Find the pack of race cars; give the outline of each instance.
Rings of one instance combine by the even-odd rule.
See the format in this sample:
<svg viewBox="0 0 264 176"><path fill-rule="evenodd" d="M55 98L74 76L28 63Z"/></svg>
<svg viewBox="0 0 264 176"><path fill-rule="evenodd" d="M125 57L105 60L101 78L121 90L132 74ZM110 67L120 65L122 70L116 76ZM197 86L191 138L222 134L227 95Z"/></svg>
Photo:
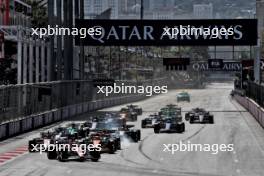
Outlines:
<svg viewBox="0 0 264 176"><path fill-rule="evenodd" d="M56 159L60 161L65 161L73 159L77 159L81 161L88 159L95 162L99 160L102 153L108 153L112 154L121 149L121 140L126 138L132 142L137 142L141 140L141 131L138 129L134 129L134 125L127 124L127 121L135 121L135 117L137 120L137 115L142 114L142 109L137 107L138 106L130 105L125 109L124 107L120 112L115 113L113 112L91 117L87 121L80 123L72 123L67 125L63 127L57 127L51 130L45 132L41 132L39 137L33 139L28 142L28 148L29 152L47 152L47 159Z"/></svg>
<svg viewBox="0 0 264 176"><path fill-rule="evenodd" d="M180 107L176 105L170 104L165 107L161 108L159 112L157 113L151 114L146 118L142 119L141 123L141 127L144 128L154 128L154 133L160 133L164 132L169 133L181 133L185 131L185 124L182 119L182 111ZM185 120L190 122L190 124L196 123L205 124L213 124L214 122L214 116L209 112L204 109L200 108L195 108L185 114Z"/></svg>
<svg viewBox="0 0 264 176"><path fill-rule="evenodd" d="M77 123L71 123L64 126L57 127L45 132L41 132L39 137L33 139L28 142L28 148L29 152L46 152L48 159L56 159L59 161L65 161L75 159L82 161L89 159L94 162L98 161L101 157L102 153L114 154L117 150L121 150L121 141L127 139L131 142L139 142L141 139L141 130L133 128L135 126L126 122L133 122L137 121L139 115L142 115L142 108L135 105L128 105L127 107L123 108L118 112L109 112L94 116L89 117L88 121ZM149 117L145 118L141 121L141 128L153 128L155 133L183 133L185 130L185 124L182 117L182 110L178 105L169 104L164 107L157 113L149 115ZM185 114L185 120L190 122L190 124L195 123L207 123L211 124L214 123L213 115L201 108L196 108Z"/></svg>

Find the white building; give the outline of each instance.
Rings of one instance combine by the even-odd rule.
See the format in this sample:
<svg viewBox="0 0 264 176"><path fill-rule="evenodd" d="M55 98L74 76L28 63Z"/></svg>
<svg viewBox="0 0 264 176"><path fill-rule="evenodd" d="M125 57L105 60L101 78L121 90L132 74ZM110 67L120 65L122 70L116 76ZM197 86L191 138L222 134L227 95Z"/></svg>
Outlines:
<svg viewBox="0 0 264 176"><path fill-rule="evenodd" d="M197 19L212 19L213 17L213 7L212 3L208 4L194 4L193 7L193 17Z"/></svg>

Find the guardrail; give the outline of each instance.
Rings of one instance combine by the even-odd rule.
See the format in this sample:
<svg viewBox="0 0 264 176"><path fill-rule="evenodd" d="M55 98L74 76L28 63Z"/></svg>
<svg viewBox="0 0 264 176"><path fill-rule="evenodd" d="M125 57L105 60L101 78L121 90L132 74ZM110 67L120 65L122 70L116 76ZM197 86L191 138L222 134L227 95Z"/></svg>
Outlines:
<svg viewBox="0 0 264 176"><path fill-rule="evenodd" d="M10 86L4 86L0 87L0 97L1 98L0 108L5 108L7 111L0 113L0 140L8 138L25 132L51 124L74 116L108 107L146 99L147 97L143 95L133 94L129 95L121 94L112 94L108 97L103 96L96 93L90 82L87 85L87 81L74 81L70 82L58 82L48 83L34 84ZM140 84L142 85L166 85L166 79L159 79L157 80L147 80ZM127 84L133 85L133 82L127 82ZM41 96L42 102L37 101ZM45 87L45 85L51 85L51 87ZM27 92L26 90L30 90L32 92ZM7 114L13 115L8 117ZM87 92L84 88L88 88ZM83 94L83 97L79 96ZM12 107L9 105L15 105Z"/></svg>
<svg viewBox="0 0 264 176"><path fill-rule="evenodd" d="M259 105L255 102L249 98L244 96L241 96L237 94L235 94L234 97L238 103L242 105L245 109L249 111L259 123L264 129L264 109Z"/></svg>
<svg viewBox="0 0 264 176"><path fill-rule="evenodd" d="M247 86L246 95L247 96L250 98L251 98L261 106L264 107L264 86L253 82L248 82Z"/></svg>

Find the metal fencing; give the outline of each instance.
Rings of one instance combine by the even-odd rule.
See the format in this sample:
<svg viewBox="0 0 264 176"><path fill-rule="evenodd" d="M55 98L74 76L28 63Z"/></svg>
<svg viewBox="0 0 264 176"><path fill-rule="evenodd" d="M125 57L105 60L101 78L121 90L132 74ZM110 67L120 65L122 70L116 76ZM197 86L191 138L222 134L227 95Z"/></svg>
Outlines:
<svg viewBox="0 0 264 176"><path fill-rule="evenodd" d="M4 122L35 114L41 113L68 106L73 105L99 100L105 100L119 97L128 96L127 94L109 94L109 96L105 96L105 94L98 94L96 89L91 81L55 81L57 82L42 83L26 84L20 85L0 86L0 124ZM145 86L150 85L167 85L167 80L163 78L159 79L151 80L146 80L141 83L129 81L116 81L117 86L123 83L126 85L141 85Z"/></svg>
<svg viewBox="0 0 264 176"><path fill-rule="evenodd" d="M247 86L246 95L248 97L252 99L262 107L264 107L264 86L262 85L257 84L253 82L249 82Z"/></svg>

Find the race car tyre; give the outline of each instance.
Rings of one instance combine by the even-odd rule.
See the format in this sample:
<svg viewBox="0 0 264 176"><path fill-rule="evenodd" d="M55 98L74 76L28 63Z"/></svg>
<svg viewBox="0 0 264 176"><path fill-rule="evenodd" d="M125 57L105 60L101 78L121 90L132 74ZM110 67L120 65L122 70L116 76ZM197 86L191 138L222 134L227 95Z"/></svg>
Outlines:
<svg viewBox="0 0 264 176"><path fill-rule="evenodd" d="M141 128L146 128L146 122L147 121L143 120L141 122Z"/></svg>
<svg viewBox="0 0 264 176"><path fill-rule="evenodd" d="M190 124L193 124L194 122L194 118L192 117L190 117Z"/></svg>
<svg viewBox="0 0 264 176"><path fill-rule="evenodd" d="M115 140L116 149L119 150L121 150L121 142L120 138L119 138Z"/></svg>
<svg viewBox="0 0 264 176"><path fill-rule="evenodd" d="M138 115L142 115L142 108L141 108L139 109L138 110Z"/></svg>
<svg viewBox="0 0 264 176"><path fill-rule="evenodd" d="M57 158L57 152L53 150L48 150L47 153L47 157L49 160L53 160Z"/></svg>
<svg viewBox="0 0 264 176"><path fill-rule="evenodd" d="M100 158L101 156L99 151L90 151L91 159L92 162L97 162Z"/></svg>
<svg viewBox="0 0 264 176"><path fill-rule="evenodd" d="M110 154L114 154L116 150L115 145L114 143L110 142L108 145L109 152L108 153Z"/></svg>
<svg viewBox="0 0 264 176"><path fill-rule="evenodd" d="M131 133L131 137L134 142L138 142L138 136L136 131L134 131Z"/></svg>
<svg viewBox="0 0 264 176"><path fill-rule="evenodd" d="M80 157L79 160L80 162L84 162L85 161L85 157Z"/></svg>
<svg viewBox="0 0 264 176"><path fill-rule="evenodd" d="M182 123L181 126L181 133L185 131L185 123Z"/></svg>
<svg viewBox="0 0 264 176"><path fill-rule="evenodd" d="M190 120L190 116L189 113L186 113L185 116L185 120L188 121Z"/></svg>
<svg viewBox="0 0 264 176"><path fill-rule="evenodd" d="M183 125L181 124L176 124L175 129L176 133L181 133L183 129Z"/></svg>
<svg viewBox="0 0 264 176"><path fill-rule="evenodd" d="M92 158L91 161L94 162L98 162L99 158Z"/></svg>
<svg viewBox="0 0 264 176"><path fill-rule="evenodd" d="M209 117L209 122L210 124L214 124L214 118L211 114Z"/></svg>
<svg viewBox="0 0 264 176"><path fill-rule="evenodd" d="M155 125L154 128L154 133L157 133L155 134L160 133L160 126L159 125Z"/></svg>
<svg viewBox="0 0 264 176"><path fill-rule="evenodd" d="M139 142L141 139L141 132L142 131L138 130L136 132L137 134L137 138Z"/></svg>

